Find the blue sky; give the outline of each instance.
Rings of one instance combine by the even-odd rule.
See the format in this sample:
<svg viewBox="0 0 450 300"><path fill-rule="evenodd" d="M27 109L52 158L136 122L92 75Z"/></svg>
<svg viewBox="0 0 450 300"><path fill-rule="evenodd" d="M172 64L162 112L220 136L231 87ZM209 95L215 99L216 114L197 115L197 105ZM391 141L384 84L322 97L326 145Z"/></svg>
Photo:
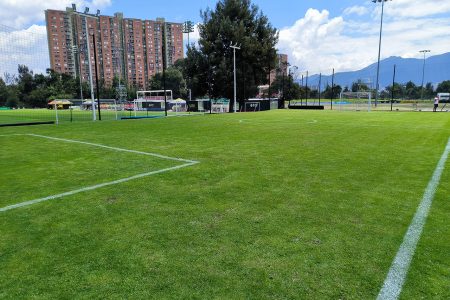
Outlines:
<svg viewBox="0 0 450 300"><path fill-rule="evenodd" d="M101 10L107 14L112 14L115 12L124 12L125 16L140 18L148 18L165 17L169 20L180 22L187 20L191 20L195 22L200 22L200 10L204 10L208 7L213 8L217 1L213 0L186 0L152 1L138 0L130 1L118 0L113 2L113 5ZM315 8L319 10L328 9L332 15L340 15L348 7L360 4L365 1L357 0L260 0L252 2L258 5L263 12L268 16L272 24L278 28L289 26L304 15L309 8Z"/></svg>
<svg viewBox="0 0 450 300"><path fill-rule="evenodd" d="M334 67L337 72L357 70L376 62L378 54L378 40L381 3L375 4L370 0L253 0L269 18L272 24L279 29L279 41L277 48L280 52L288 54L290 63L298 67L301 72L320 73L329 74ZM63 9L75 2L81 11L88 5L93 12L98 8L104 15L112 15L116 12L123 12L125 17L147 19L153 19L164 16L169 21L182 22L188 19L196 23L201 21L200 10L215 6L216 0L168 0L162 1L146 0L0 0L0 49L6 49L12 54L21 52L21 60L36 69L44 69L43 65L48 63L48 54L44 16L44 9ZM383 36L382 58L397 56L408 58L421 58L419 50L430 49L432 55L450 52L450 0L393 0L385 3L385 24ZM16 62L6 55L0 55L0 73L5 67L7 61ZM7 38L1 38L1 28L5 25L15 29L9 29ZM191 34L191 41L195 42L199 36L198 31Z"/></svg>

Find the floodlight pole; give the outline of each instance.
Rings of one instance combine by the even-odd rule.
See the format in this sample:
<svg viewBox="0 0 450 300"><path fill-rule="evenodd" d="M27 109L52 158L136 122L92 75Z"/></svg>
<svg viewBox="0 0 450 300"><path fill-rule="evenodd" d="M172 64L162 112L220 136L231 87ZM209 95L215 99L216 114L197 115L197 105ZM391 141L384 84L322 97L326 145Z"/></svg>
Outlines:
<svg viewBox="0 0 450 300"><path fill-rule="evenodd" d="M301 84L301 92L302 91L304 87L303 82L304 84L304 76L302 73ZM301 101L301 106L303 106L303 94L302 92L300 93Z"/></svg>
<svg viewBox="0 0 450 300"><path fill-rule="evenodd" d="M190 44L189 35L194 32L194 25L192 21L186 21L183 25L183 33L186 33L188 38L188 47Z"/></svg>
<svg viewBox="0 0 450 300"><path fill-rule="evenodd" d="M186 33L188 39L187 48L189 48L190 42L190 33L193 33L194 31L194 26L192 21L186 21L183 25L183 33ZM192 99L191 96L191 88L189 88L189 101L193 100ZM187 81L189 81L189 78L187 78Z"/></svg>
<svg viewBox="0 0 450 300"><path fill-rule="evenodd" d="M94 50L94 54L95 70L96 82L97 100L98 118L101 122L101 115L100 102L99 83L98 75L97 58L96 45L95 34L95 30L93 30L92 35Z"/></svg>
<svg viewBox="0 0 450 300"><path fill-rule="evenodd" d="M375 107L377 107L379 96L379 77L380 65L381 51L382 33L383 27L384 7L384 2L389 1L387 0L372 0L373 3L376 3L381 2L382 4L381 20L380 27L379 40L378 59L377 67L376 86L376 92Z"/></svg>
<svg viewBox="0 0 450 300"><path fill-rule="evenodd" d="M87 22L87 18L85 15L85 22L86 42L87 46L88 62L89 72L90 84L91 100L93 117L93 121L97 120L96 119L95 106L95 102L93 86L92 69L91 58L89 38L89 34Z"/></svg>
<svg viewBox="0 0 450 300"><path fill-rule="evenodd" d="M396 65L394 64L393 81L391 93L391 111L393 111L394 94L395 79L396 75Z"/></svg>
<svg viewBox="0 0 450 300"><path fill-rule="evenodd" d="M234 113L236 113L237 112L236 105L237 92L236 79L236 49L238 50L242 49L236 45L231 44L231 46L229 47L233 48L233 52L234 70Z"/></svg>
<svg viewBox="0 0 450 300"><path fill-rule="evenodd" d="M166 23L164 23L163 38L162 53L163 51L163 61L162 59L163 65L163 79L164 99L164 104L165 108L164 109L166 118L168 115L167 104L167 100L166 81L166 72L167 60L166 53L167 49L166 40L167 36L166 35Z"/></svg>
<svg viewBox="0 0 450 300"><path fill-rule="evenodd" d="M334 82L335 74L335 70L333 67L332 76L332 80L331 95L331 110L333 110L333 106L334 90Z"/></svg>
<svg viewBox="0 0 450 300"><path fill-rule="evenodd" d="M421 93L421 100L423 100L424 85L425 71L426 57L426 53L428 53L432 51L430 50L421 50L420 53L423 53L423 71L422 76Z"/></svg>
<svg viewBox="0 0 450 300"><path fill-rule="evenodd" d="M305 94L306 106L308 106L308 83L309 71L307 71L306 74L306 83Z"/></svg>
<svg viewBox="0 0 450 300"><path fill-rule="evenodd" d="M321 85L322 77L322 73L320 73L319 78L319 94L318 92L319 96L319 107L321 103Z"/></svg>

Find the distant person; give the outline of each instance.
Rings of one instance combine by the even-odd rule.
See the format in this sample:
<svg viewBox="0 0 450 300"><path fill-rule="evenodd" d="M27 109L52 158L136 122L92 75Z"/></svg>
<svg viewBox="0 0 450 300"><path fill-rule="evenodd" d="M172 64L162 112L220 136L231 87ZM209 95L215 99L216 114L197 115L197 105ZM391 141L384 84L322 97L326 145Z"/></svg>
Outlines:
<svg viewBox="0 0 450 300"><path fill-rule="evenodd" d="M436 112L439 105L439 97L435 97L434 101L434 105L433 112Z"/></svg>

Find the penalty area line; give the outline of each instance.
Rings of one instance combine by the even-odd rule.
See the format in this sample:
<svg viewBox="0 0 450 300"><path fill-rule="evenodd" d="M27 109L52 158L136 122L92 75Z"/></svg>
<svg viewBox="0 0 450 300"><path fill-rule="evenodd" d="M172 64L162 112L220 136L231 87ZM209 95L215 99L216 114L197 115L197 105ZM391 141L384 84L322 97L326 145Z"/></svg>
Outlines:
<svg viewBox="0 0 450 300"><path fill-rule="evenodd" d="M93 190L104 187L118 184L145 177L166 172L183 168L191 166L200 163L198 162L190 162L185 164L168 168L139 174L129 177L113 181L82 188L67 192L46 197L32 200L0 208L0 212L3 212L18 208L27 206L46 201L53 200L67 196L73 195L79 193Z"/></svg>
<svg viewBox="0 0 450 300"><path fill-rule="evenodd" d="M378 295L377 300L396 300L400 296L413 257L419 240L423 230L429 212L447 160L450 152L450 137L441 157L424 193L422 200L405 235L402 243L393 261L382 287Z"/></svg>
<svg viewBox="0 0 450 300"><path fill-rule="evenodd" d="M69 139L59 138L42 135L34 134L29 134L27 135L31 136L48 139L53 140L66 142L71 143L75 143L92 146L121 152L125 152L143 155L151 156L163 159L176 161L190 163L198 163L198 161L196 161L184 159L172 157L167 156L154 153L139 151L126 149L115 147L108 146L100 144L93 143L75 140Z"/></svg>

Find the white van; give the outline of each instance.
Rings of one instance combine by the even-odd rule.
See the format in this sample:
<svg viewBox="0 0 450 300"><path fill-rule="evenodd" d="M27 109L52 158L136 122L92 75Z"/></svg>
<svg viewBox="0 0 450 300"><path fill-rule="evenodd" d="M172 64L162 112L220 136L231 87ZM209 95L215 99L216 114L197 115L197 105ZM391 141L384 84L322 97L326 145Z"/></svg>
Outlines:
<svg viewBox="0 0 450 300"><path fill-rule="evenodd" d="M439 102L442 103L449 103L450 101L450 93L438 93L437 96L439 98Z"/></svg>

